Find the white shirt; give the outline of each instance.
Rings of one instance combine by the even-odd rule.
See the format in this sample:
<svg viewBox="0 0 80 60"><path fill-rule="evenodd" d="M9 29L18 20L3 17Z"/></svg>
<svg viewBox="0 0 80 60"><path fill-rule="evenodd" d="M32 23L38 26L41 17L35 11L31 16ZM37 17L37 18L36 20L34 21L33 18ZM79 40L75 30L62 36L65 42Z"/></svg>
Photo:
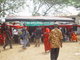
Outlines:
<svg viewBox="0 0 80 60"><path fill-rule="evenodd" d="M18 31L15 29L14 28L13 33L14 35L18 35Z"/></svg>

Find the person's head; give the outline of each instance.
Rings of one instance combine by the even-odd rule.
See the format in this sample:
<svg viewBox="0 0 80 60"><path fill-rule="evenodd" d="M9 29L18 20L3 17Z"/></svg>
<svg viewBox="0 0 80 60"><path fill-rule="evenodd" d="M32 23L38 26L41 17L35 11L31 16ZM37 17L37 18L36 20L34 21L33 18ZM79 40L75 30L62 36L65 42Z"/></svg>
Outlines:
<svg viewBox="0 0 80 60"><path fill-rule="evenodd" d="M58 25L56 24L55 23L54 28L58 28Z"/></svg>
<svg viewBox="0 0 80 60"><path fill-rule="evenodd" d="M2 26L1 29L3 31L5 31L7 29L7 25L5 21L1 26Z"/></svg>
<svg viewBox="0 0 80 60"><path fill-rule="evenodd" d="M26 26L25 22L23 25L24 26Z"/></svg>
<svg viewBox="0 0 80 60"><path fill-rule="evenodd" d="M22 32L26 31L26 30L23 26L22 31Z"/></svg>

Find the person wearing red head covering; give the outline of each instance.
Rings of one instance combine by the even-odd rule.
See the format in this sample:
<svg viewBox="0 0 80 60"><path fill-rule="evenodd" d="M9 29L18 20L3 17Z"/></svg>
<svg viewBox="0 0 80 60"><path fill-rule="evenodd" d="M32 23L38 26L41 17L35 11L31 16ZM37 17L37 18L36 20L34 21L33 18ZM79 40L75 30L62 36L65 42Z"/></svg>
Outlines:
<svg viewBox="0 0 80 60"><path fill-rule="evenodd" d="M77 35L74 31L72 34L72 38L71 39L72 41L76 41L77 43Z"/></svg>
<svg viewBox="0 0 80 60"><path fill-rule="evenodd" d="M45 53L49 51L50 49L50 45L48 37L49 37L50 29L48 28L44 28L45 30L43 36L44 38L43 39L45 51Z"/></svg>

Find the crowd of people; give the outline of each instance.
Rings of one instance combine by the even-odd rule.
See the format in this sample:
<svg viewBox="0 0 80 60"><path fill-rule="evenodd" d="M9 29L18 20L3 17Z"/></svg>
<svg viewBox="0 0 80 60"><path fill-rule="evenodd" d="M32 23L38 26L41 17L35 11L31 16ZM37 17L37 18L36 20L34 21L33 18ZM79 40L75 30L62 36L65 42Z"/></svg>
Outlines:
<svg viewBox="0 0 80 60"><path fill-rule="evenodd" d="M54 27L55 28L51 29L48 27L43 27L45 28L40 27L36 27L36 28L31 34L30 36L30 33L27 28L28 27L23 27L20 29L12 28L5 23L3 23L1 27L1 33L3 37L4 41L4 46L3 44L4 51L6 49L7 45L10 45L10 49L14 48L12 46L12 41L16 43L18 43L22 44L22 48L25 49L26 49L27 46L30 46L30 40L33 40L35 43L35 47L39 47L42 41L44 43L44 47L45 53L50 51L51 60L57 60L59 52L60 47L62 47L62 43L63 39L68 39L65 37L67 37L66 33L64 36L62 29L60 29L59 30L58 25L54 25ZM72 40L77 41L77 36L74 31L71 31L71 33L70 40L72 41L74 41Z"/></svg>

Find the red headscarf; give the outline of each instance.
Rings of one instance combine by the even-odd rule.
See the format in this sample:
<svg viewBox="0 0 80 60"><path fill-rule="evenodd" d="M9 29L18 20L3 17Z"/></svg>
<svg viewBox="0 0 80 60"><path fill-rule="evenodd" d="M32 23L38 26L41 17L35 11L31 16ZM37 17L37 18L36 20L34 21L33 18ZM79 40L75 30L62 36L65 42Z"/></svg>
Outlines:
<svg viewBox="0 0 80 60"><path fill-rule="evenodd" d="M45 32L49 33L50 31L50 29L48 28L46 28Z"/></svg>

